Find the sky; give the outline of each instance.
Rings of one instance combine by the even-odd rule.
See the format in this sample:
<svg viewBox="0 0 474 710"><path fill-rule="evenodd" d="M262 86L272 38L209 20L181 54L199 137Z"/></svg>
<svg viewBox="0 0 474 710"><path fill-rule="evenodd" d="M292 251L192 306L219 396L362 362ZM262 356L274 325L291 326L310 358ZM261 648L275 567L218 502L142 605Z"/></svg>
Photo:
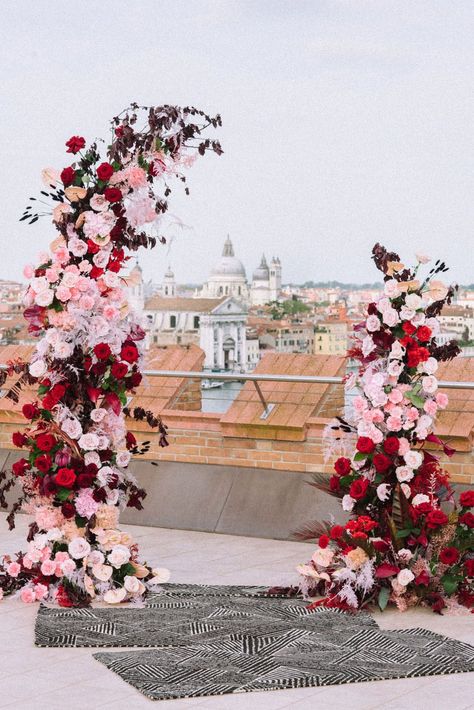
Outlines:
<svg viewBox="0 0 474 710"><path fill-rule="evenodd" d="M471 0L179 0L84 0L74 4L59 0L2 0L0 59L1 241L0 278L21 279L23 264L33 262L55 236L48 217L32 226L17 222L29 197L41 190L40 170L47 166L61 168L68 164L63 143L75 133L89 140L108 135L108 121L133 100L147 105L165 103L188 104L222 115L223 125L218 134L225 152L223 156L208 155L197 162L188 175L191 194L187 198L178 187L171 197L170 210L187 226L170 230L168 245L139 255L145 277L159 283L169 263L179 282L203 282L219 256L228 233L250 277L262 254L281 257L284 283L335 279L347 282L371 282L379 279L369 253L377 240L399 253L405 263L411 263L417 250L444 259L451 267L448 277L461 283L474 283L472 240L474 229L474 5Z"/></svg>

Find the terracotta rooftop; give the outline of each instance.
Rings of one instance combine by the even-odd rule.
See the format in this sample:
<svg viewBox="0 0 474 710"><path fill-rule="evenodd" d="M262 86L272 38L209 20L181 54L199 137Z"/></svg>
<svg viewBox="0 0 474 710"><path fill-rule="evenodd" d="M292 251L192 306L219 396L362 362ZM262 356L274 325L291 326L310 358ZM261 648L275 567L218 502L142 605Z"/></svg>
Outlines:
<svg viewBox="0 0 474 710"><path fill-rule="evenodd" d="M184 298L180 297L172 298L168 298L157 296L153 296L145 302L145 310L166 311L177 311L203 313L207 313L213 310L226 299L224 298L215 299L197 298Z"/></svg>
<svg viewBox="0 0 474 710"><path fill-rule="evenodd" d="M436 433L443 437L464 439L464 442L454 442L455 448L463 449L472 448L474 437L474 390L442 390L449 396L449 404L447 409L439 415L436 426ZM453 361L441 364L436 374L437 379L447 381L474 382L474 357L457 357Z"/></svg>

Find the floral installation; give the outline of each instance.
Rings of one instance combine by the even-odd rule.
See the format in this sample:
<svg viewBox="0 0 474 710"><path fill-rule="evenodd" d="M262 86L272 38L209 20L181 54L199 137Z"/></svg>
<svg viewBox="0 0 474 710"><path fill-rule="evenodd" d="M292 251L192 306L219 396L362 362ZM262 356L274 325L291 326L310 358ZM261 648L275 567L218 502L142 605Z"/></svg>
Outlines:
<svg viewBox="0 0 474 710"><path fill-rule="evenodd" d="M415 268L405 268L398 255L377 244L372 251L375 264L384 274L384 290L377 302L369 304L364 322L356 326L353 346L348 355L359 362L358 374L350 377L347 386L359 390L352 403L351 416L330 424L325 433L329 455L338 455L329 484L329 493L342 499L342 508L351 515L345 526L327 522L298 531L298 537L306 539L318 537L318 545L309 563L297 567L302 579L301 589L309 596L323 595L324 599L313 602L312 606L325 605L354 611L376 602L382 610L391 602L401 610L418 604L431 606L433 611L474 607L474 490L462 492L456 504L448 473L442 468L439 458L426 448L426 443L438 444L449 457L455 451L432 433L437 413L447 407L448 397L438 390L436 374L439 362L450 360L460 351L455 341L439 347L435 339L440 330L438 315L455 294L455 287L448 287L435 277L448 269L439 260L424 278L418 273L430 259L420 253ZM313 485L327 491L322 477L316 477Z"/></svg>
<svg viewBox="0 0 474 710"><path fill-rule="evenodd" d="M26 452L9 473L0 473L0 504L6 508L6 494L18 481L22 491L8 518L11 529L19 509L32 515L27 549L14 557L4 556L0 564L0 594L17 593L25 603L43 600L65 606L87 605L94 599L112 603L140 599L148 589L169 579L168 570L152 569L140 561L138 547L129 534L118 529L119 510L127 505L141 510L145 491L138 486L128 467L132 454L145 453L147 441L140 446L125 424L125 416L143 420L159 431L160 445L166 446L166 428L158 417L138 407L131 412L126 403L141 381L143 331L140 314L132 312L127 299L127 282L121 272L130 258L129 251L154 246L163 230L171 179L186 181L183 171L209 150L221 155L220 142L203 137L204 130L221 126L220 116L211 117L192 107L161 106L148 108L133 104L111 121L111 139L102 158L96 142L87 147L83 136L72 136L65 144L74 161L59 172L48 167L42 172L45 185L41 199L32 198L21 219L33 223L52 210L52 220L59 233L48 251L39 255L38 265L24 268L29 282L23 301L30 332L40 338L29 364L12 364L10 372L20 376L9 396L17 401L22 383L37 383L37 397L21 408L28 425L24 431L13 433L13 444ZM46 205L46 210L34 211L38 203Z"/></svg>

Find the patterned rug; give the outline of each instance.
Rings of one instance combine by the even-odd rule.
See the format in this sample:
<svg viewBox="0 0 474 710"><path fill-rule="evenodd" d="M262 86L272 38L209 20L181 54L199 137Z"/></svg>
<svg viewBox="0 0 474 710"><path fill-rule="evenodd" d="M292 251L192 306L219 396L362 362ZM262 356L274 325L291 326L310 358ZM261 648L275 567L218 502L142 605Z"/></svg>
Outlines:
<svg viewBox="0 0 474 710"><path fill-rule="evenodd" d="M335 610L318 609L309 613L303 600L266 596L263 587L201 587L194 585L164 585L162 593L150 596L144 608L49 609L43 605L39 610L36 628L36 644L46 646L155 646L147 650L96 653L94 657L150 699L156 700L318 686L377 680L474 671L474 647L422 629L383 631L368 614L351 615Z"/></svg>

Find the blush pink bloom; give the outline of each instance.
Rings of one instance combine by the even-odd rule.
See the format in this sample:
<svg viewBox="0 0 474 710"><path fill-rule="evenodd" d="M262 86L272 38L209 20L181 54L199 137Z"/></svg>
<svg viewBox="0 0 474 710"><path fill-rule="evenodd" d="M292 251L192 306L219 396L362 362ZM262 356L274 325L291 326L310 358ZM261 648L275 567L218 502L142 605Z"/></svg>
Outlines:
<svg viewBox="0 0 474 710"><path fill-rule="evenodd" d="M20 594L20 598L22 602L27 603L32 603L36 601L35 592L33 588L29 587L25 587L21 590Z"/></svg>
<svg viewBox="0 0 474 710"><path fill-rule="evenodd" d="M30 265L25 265L23 269L23 274L25 278L29 280L33 277L34 273L34 267Z"/></svg>
<svg viewBox="0 0 474 710"><path fill-rule="evenodd" d="M95 300L92 296L85 295L80 298L79 303L80 308L84 310L88 311L92 310L94 306Z"/></svg>
<svg viewBox="0 0 474 710"><path fill-rule="evenodd" d="M71 297L71 293L70 289L63 285L60 285L56 290L56 296L59 300L64 302L69 300Z"/></svg>
<svg viewBox="0 0 474 710"><path fill-rule="evenodd" d="M437 404L440 409L445 409L448 404L448 397L445 393L438 392L435 399Z"/></svg>
<svg viewBox="0 0 474 710"><path fill-rule="evenodd" d="M44 561L41 565L41 573L46 576L54 575L56 570L56 563L52 560L49 559Z"/></svg>
<svg viewBox="0 0 474 710"><path fill-rule="evenodd" d="M387 429L392 432L396 432L401 430L402 428L402 423L401 418L392 416L389 416L387 420Z"/></svg>
<svg viewBox="0 0 474 710"><path fill-rule="evenodd" d="M62 247L58 247L54 253L54 259L57 263L62 264L66 264L69 260L69 250L64 246L60 246Z"/></svg>
<svg viewBox="0 0 474 710"><path fill-rule="evenodd" d="M39 583L35 585L34 589L35 599L36 601L40 601L44 599L47 595L49 590L47 586L43 584Z"/></svg>
<svg viewBox="0 0 474 710"><path fill-rule="evenodd" d="M134 165L132 165L125 170L125 176L128 183L133 190L146 186L147 180L147 175L143 169Z"/></svg>
<svg viewBox="0 0 474 710"><path fill-rule="evenodd" d="M16 578L19 574L21 571L21 565L17 562L12 562L7 565L6 569L7 573L10 577Z"/></svg>

